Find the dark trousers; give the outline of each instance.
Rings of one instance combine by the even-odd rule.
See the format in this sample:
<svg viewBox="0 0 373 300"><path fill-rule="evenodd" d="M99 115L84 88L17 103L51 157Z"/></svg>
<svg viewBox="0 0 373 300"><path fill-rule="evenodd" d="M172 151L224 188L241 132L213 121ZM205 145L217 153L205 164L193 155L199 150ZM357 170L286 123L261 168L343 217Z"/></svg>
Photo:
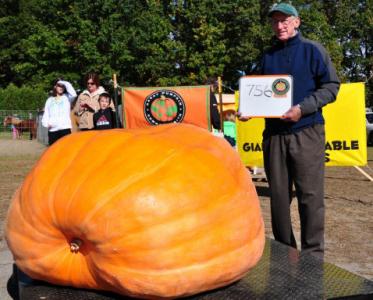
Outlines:
<svg viewBox="0 0 373 300"><path fill-rule="evenodd" d="M53 132L49 131L48 134L48 141L49 145L51 145L59 139L66 135L71 133L71 129L65 129L56 131Z"/></svg>
<svg viewBox="0 0 373 300"><path fill-rule="evenodd" d="M324 167L325 145L325 134L323 125L314 125L293 134L271 136L263 140L264 165L269 185L271 198L271 208L272 228L275 239L285 244L296 248L296 242L293 233L290 212L290 205L292 200L293 188L294 183L296 196L298 200L298 208L300 217L301 233L301 243L302 251L309 252L322 258L324 251L324 221L325 217L324 198Z"/></svg>

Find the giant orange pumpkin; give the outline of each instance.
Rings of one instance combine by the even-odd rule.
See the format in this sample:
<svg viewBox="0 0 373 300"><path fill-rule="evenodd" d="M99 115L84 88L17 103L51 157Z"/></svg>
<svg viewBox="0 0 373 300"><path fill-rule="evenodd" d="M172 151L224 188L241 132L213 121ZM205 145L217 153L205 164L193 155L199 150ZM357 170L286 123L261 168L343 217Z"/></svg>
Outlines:
<svg viewBox="0 0 373 300"><path fill-rule="evenodd" d="M250 178L237 153L223 139L215 137L205 130L189 125L171 124L136 130L91 131L73 134L61 139L47 150L29 174L13 199L8 215L6 237L17 266L31 277L57 284L111 291L126 295L145 298L160 297L181 297L223 286L241 278L261 257L264 245L264 232L258 197Z"/></svg>

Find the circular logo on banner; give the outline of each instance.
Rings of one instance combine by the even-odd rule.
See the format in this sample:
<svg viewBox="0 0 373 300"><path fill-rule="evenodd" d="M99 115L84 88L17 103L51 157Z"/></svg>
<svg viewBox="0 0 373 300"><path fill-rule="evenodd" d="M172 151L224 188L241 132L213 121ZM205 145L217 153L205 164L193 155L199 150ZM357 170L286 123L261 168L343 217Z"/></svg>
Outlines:
<svg viewBox="0 0 373 300"><path fill-rule="evenodd" d="M185 102L179 94L174 91L170 90L159 90L146 97L144 104L144 115L146 119L150 124L155 125L175 122L180 123L184 119L185 113Z"/></svg>
<svg viewBox="0 0 373 300"><path fill-rule="evenodd" d="M274 81L272 85L272 89L274 93L274 94L279 95L281 96L286 94L289 91L290 87L290 83L285 79L281 78Z"/></svg>

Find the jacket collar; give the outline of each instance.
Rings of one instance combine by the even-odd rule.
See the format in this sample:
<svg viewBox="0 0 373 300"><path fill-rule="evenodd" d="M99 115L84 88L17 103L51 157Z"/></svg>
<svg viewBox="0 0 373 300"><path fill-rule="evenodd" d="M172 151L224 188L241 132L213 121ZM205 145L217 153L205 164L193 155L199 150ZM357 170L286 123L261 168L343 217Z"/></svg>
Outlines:
<svg viewBox="0 0 373 300"><path fill-rule="evenodd" d="M275 45L282 46L289 46L297 44L300 40L301 38L301 34L298 30L296 34L296 35L292 37L286 41L285 42L278 40L275 36Z"/></svg>
<svg viewBox="0 0 373 300"><path fill-rule="evenodd" d="M106 91L105 90L102 86L99 86L97 90L95 92L91 93L87 90L84 90L82 93L87 95L91 97L93 97L102 93Z"/></svg>

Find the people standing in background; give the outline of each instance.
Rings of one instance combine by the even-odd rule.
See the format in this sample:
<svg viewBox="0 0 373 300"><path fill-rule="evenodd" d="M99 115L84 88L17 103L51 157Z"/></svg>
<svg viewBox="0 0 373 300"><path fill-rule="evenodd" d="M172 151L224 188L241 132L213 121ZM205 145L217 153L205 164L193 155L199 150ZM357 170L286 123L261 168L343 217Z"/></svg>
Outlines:
<svg viewBox="0 0 373 300"><path fill-rule="evenodd" d="M15 139L19 139L19 134L18 130L14 124L11 124L12 134L12 138Z"/></svg>
<svg viewBox="0 0 373 300"><path fill-rule="evenodd" d="M235 147L236 145L236 124L235 122L236 118L236 114L234 110L229 110L225 112L224 113L224 122L223 120L224 128L224 137L229 143L232 147Z"/></svg>
<svg viewBox="0 0 373 300"><path fill-rule="evenodd" d="M78 125L80 130L90 130L94 128L93 119L93 114L98 111L99 107L98 101L99 95L105 92L105 89L101 86L98 74L94 73L88 73L85 78L85 82L88 88L82 92L78 97L77 101L74 108L74 112L79 118ZM114 108L113 102L111 103L110 106L113 110Z"/></svg>
<svg viewBox="0 0 373 300"><path fill-rule="evenodd" d="M76 90L74 88L71 83L65 80L62 79L64 78L59 78L55 81L63 85L65 89L64 95L67 97L71 105L73 103L77 96ZM32 118L32 116L29 117Z"/></svg>
<svg viewBox="0 0 373 300"><path fill-rule="evenodd" d="M71 83L65 80L61 79L60 79L57 81L65 87L65 93L64 93L67 98L68 100L69 98L70 106L72 106L72 104L76 98L77 95L75 90Z"/></svg>
<svg viewBox="0 0 373 300"><path fill-rule="evenodd" d="M71 107L69 99L73 99L76 94L75 90L70 83L66 81L58 80L53 88L52 96L47 99L44 109L44 113L42 119L42 125L48 129L48 142L50 146L59 139L64 136L71 133L71 129L70 108ZM70 87L68 92L66 86ZM71 98L68 97L69 94Z"/></svg>
<svg viewBox="0 0 373 300"><path fill-rule="evenodd" d="M116 123L116 117L114 112L111 107L109 107L112 101L110 95L107 93L101 93L98 100L99 104L99 109L93 116L94 129L99 130L116 128L118 127Z"/></svg>
<svg viewBox="0 0 373 300"><path fill-rule="evenodd" d="M214 129L218 130L222 129L221 128L220 116L218 108L217 100L215 96L215 93L218 85L216 77L211 77L207 79L206 84L210 85L210 115L211 123Z"/></svg>

